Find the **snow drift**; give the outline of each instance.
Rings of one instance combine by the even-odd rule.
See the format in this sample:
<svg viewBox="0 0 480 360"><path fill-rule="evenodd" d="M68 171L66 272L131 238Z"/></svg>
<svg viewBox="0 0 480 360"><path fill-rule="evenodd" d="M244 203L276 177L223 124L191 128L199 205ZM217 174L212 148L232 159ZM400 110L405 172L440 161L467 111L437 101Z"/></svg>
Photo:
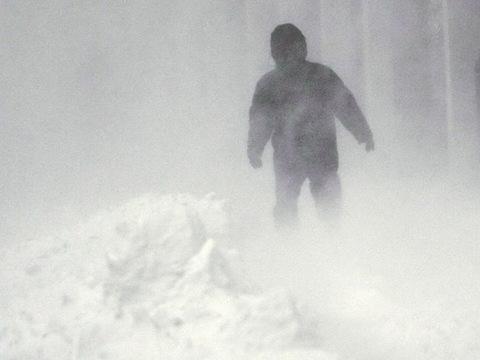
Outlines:
<svg viewBox="0 0 480 360"><path fill-rule="evenodd" d="M250 287L233 264L237 262L235 253L217 245L225 238L228 220L223 209L223 203L210 195L201 200L185 196L144 196L114 210L104 212L69 232L55 237L28 241L3 252L5 261L1 272L2 290L0 314L0 351L3 359L90 359L276 359L334 359L318 349L318 339L313 325L302 317L293 300L285 292L275 291L261 293Z"/></svg>
<svg viewBox="0 0 480 360"><path fill-rule="evenodd" d="M145 359L297 360L366 359L477 360L480 354L480 313L476 298L454 300L446 291L424 302L402 302L394 297L385 277L365 273L363 267L347 263L354 258L344 254L345 259L320 251L318 239L308 232L299 234L293 243L278 243L279 239L266 239L272 234L264 234L253 240L265 248L246 269L237 253L227 248L229 222L222 202L211 196L200 199L185 195L159 197L151 195L131 201L118 208L100 213L91 219L57 236L26 241L1 249L0 280L0 356L1 360L100 359L130 360ZM279 290L262 291L251 282L267 272L283 279L277 285L288 286L299 298L293 299L287 292ZM312 294L314 313L299 305L297 299L308 303L307 292ZM299 288L291 287L290 272ZM469 287L468 296L474 296L473 288ZM406 271L406 263L402 263L402 271Z"/></svg>

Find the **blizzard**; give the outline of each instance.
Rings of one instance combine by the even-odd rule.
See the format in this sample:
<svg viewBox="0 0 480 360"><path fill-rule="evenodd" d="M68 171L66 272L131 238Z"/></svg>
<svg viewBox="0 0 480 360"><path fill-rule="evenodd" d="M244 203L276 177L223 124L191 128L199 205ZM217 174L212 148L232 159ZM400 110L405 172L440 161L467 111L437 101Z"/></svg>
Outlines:
<svg viewBox="0 0 480 360"><path fill-rule="evenodd" d="M60 1L0 1L0 287L0 360L257 360L480 360L480 60L479 56L480 8L479 0L406 0L400 1L334 0ZM266 147L262 169L251 169L247 156L248 114L257 79L274 68L269 41L273 28L288 21L300 28L308 41L308 60L330 66L352 91L372 130L376 151L368 153L338 124L339 175L342 189L342 216L337 226L329 226L316 214L307 186L303 187L299 205L299 226L295 231L277 232L272 221L275 193L271 145Z"/></svg>

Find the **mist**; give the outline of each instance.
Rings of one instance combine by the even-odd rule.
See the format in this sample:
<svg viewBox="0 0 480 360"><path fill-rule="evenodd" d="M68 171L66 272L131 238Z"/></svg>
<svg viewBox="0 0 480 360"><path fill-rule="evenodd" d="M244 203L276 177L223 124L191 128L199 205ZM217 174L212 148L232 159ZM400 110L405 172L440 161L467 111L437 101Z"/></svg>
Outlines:
<svg viewBox="0 0 480 360"><path fill-rule="evenodd" d="M480 233L480 119L474 67L479 55L480 3L475 0L447 1L331 1L231 1L205 0L197 2L133 1L78 2L58 0L46 2L0 1L0 200L0 246L5 249L16 243L53 234L86 220L102 209L114 207L146 193L163 194L185 193L201 197L212 192L225 201L230 223L227 245L237 249L244 259L247 276L260 287L284 287L317 316L325 348L347 359L418 358L423 339L422 323L452 323L455 314L476 314L480 291L476 275L480 269L478 237ZM247 157L248 111L257 80L276 66L270 56L270 34L276 25L291 22L305 33L309 60L330 66L353 92L372 129L377 149L369 155L339 123L337 127L343 199L343 217L338 231L332 231L317 217L306 185L300 199L300 229L286 238L273 227L274 184L270 146L265 150L263 169L251 170ZM443 348L434 347L438 360L469 354L463 347L480 347L473 339L480 328L475 323L466 337L448 338ZM386 331L379 325L391 316L403 317L411 337L406 339L401 326Z"/></svg>

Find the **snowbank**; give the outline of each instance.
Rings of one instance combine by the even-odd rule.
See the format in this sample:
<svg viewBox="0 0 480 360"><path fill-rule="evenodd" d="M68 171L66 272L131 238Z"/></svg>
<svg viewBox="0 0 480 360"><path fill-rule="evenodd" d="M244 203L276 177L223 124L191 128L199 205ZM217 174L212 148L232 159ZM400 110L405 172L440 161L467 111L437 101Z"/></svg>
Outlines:
<svg viewBox="0 0 480 360"><path fill-rule="evenodd" d="M145 196L114 210L104 212L70 232L60 236L29 241L4 252L1 272L0 333L0 353L3 359L90 359L262 359L331 359L335 358L319 350L315 330L303 319L291 298L282 292L259 293L252 290L232 268L236 254L220 248L217 243L227 236L227 220L222 203L211 196L198 200L188 196Z"/></svg>
<svg viewBox="0 0 480 360"><path fill-rule="evenodd" d="M279 268L295 274L307 283L302 287L319 294L315 319L307 318L289 295L281 291L262 292L253 288L244 276L236 254L222 246L228 238L228 220L222 202L209 195L201 200L185 196L145 196L110 211L105 211L64 234L23 242L1 252L0 275L0 360L100 359L129 360L145 359L178 360L222 359L275 360L389 359L448 360L452 359L475 360L480 359L480 310L474 300L472 307L467 307L468 300L453 304L448 298L439 297L413 307L393 301L380 278L363 278L360 269L340 263L336 256L326 256L319 260L318 250L297 239L292 246L298 253L287 252L286 259L279 257ZM268 271L275 273L277 269L265 261ZM333 349L339 356L332 355L320 349ZM276 257L270 246L265 256ZM295 267L299 255L305 262Z"/></svg>

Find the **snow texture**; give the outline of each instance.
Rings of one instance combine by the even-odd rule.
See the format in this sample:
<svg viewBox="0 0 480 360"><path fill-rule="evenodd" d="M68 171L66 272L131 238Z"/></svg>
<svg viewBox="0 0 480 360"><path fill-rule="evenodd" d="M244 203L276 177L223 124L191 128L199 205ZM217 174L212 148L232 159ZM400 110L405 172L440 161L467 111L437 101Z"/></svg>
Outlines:
<svg viewBox="0 0 480 360"><path fill-rule="evenodd" d="M67 233L45 239L32 240L3 250L1 275L0 318L0 353L5 360L98 359L132 360L137 359L319 359L324 360L337 358L320 350L314 327L302 317L293 300L283 291L260 292L253 289L232 266L238 259L235 253L218 246L227 235L228 220L222 204L211 195L199 200L186 195L157 197L152 195L137 199L111 211L106 211Z"/></svg>
<svg viewBox="0 0 480 360"><path fill-rule="evenodd" d="M223 203L211 195L199 200L187 195L157 197L150 195L132 201L118 208L103 212L77 227L59 235L22 242L2 249L0 269L0 360L101 359L129 360L146 359L223 359L305 360L362 359L476 360L480 358L480 312L478 307L464 307L438 299L438 303L429 303L422 307L410 308L394 302L374 285L365 287L359 282L347 288L341 281L327 295L329 304L309 315L286 292L277 290L261 291L252 286L245 275L238 254L222 245L228 238L228 222Z"/></svg>

